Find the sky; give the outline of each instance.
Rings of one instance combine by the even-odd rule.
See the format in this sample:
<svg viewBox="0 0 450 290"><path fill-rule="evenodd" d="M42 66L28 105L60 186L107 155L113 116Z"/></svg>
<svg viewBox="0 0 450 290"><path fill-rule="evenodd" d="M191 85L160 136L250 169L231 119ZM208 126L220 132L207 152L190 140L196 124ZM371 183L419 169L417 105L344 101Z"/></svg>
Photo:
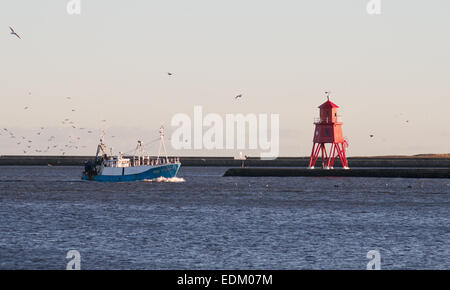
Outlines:
<svg viewBox="0 0 450 290"><path fill-rule="evenodd" d="M0 7L0 154L94 155L101 130L106 130L105 141L116 151L128 152L134 148L137 140L153 140L158 137L158 129L163 123L168 140L175 129L170 123L174 115L181 113L193 116L195 106L202 106L204 114L280 114L280 156L309 156L312 147L313 123L319 112L317 107L326 100L324 91L332 91L331 100L339 106L344 135L349 143L348 156L403 155L450 152L449 108L450 104L450 16L450 0L381 0L381 14L371 16L365 7L370 0L281 0L277 1L259 0L81 0L81 14L69 15L66 8L69 0L1 0ZM184 156L236 156L238 150L174 150L167 141L169 154ZM9 26L13 27L22 39L10 34ZM158 147L151 142L149 151L154 154ZM244 152L256 156L258 150Z"/></svg>

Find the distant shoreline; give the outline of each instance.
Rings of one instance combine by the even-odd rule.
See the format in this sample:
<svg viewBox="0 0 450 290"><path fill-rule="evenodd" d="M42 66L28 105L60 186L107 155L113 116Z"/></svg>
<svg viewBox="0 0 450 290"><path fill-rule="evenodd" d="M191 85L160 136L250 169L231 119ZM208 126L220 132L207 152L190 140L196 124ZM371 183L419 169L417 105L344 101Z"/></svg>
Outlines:
<svg viewBox="0 0 450 290"><path fill-rule="evenodd" d="M450 168L450 154L423 154L412 156L384 156L362 157L348 157L350 167L417 167L440 168ZM0 166L45 166L49 165L54 166L83 166L84 162L88 160L92 160L95 156L34 156L12 155L4 155L0 157ZM245 165L251 167L308 167L309 157L280 157L274 160L262 160L257 157L250 157L245 161ZM236 160L232 157L179 157L183 166L212 166L239 167L243 164L241 160ZM335 160L335 169L341 166L339 160Z"/></svg>

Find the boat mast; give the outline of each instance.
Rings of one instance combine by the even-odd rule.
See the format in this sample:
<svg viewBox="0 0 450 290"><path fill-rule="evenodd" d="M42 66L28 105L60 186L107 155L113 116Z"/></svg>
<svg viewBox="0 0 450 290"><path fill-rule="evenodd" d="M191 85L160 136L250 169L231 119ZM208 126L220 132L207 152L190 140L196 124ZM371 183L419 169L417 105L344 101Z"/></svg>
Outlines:
<svg viewBox="0 0 450 290"><path fill-rule="evenodd" d="M100 139L100 143L98 145L96 155L96 160L98 160L98 157L100 152L102 153L102 157L106 159L106 146L103 142L104 136L105 135L104 131L102 131Z"/></svg>
<svg viewBox="0 0 450 290"><path fill-rule="evenodd" d="M139 160L139 165L141 165L145 164L145 156L146 150L145 152L144 144L142 141L138 140L138 143L135 150L133 158L133 162L135 162L137 156L137 160ZM141 160L142 158L142 162ZM148 156L148 153L147 154ZM148 160L148 157L147 158Z"/></svg>
<svg viewBox="0 0 450 290"><path fill-rule="evenodd" d="M144 145L142 141L138 140L137 143L138 143L135 150L134 156L138 156L139 157L143 156L144 150L143 145Z"/></svg>
<svg viewBox="0 0 450 290"><path fill-rule="evenodd" d="M161 126L159 131L160 135L160 144L158 153L158 157L157 160L159 160L161 153L161 148L163 148L164 152L165 160L166 158L166 163L168 163L168 158L166 149L164 141L164 128L165 127Z"/></svg>

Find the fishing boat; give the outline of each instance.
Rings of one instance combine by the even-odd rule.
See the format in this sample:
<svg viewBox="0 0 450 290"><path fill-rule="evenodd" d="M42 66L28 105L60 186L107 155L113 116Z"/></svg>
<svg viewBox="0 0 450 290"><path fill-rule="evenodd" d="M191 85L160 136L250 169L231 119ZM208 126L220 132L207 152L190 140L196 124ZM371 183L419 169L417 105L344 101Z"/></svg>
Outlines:
<svg viewBox="0 0 450 290"><path fill-rule="evenodd" d="M102 133L97 149L95 160L86 162L84 170L82 174L82 179L87 180L103 182L128 182L142 180L151 180L161 178L171 178L176 177L178 171L181 165L179 158L168 158L164 142L164 130L162 126L160 129L160 144L157 158L151 157L145 150L143 142L139 140L133 156L127 158L120 152L118 156L107 155L107 148L104 142L104 133ZM161 157L161 148L165 152Z"/></svg>

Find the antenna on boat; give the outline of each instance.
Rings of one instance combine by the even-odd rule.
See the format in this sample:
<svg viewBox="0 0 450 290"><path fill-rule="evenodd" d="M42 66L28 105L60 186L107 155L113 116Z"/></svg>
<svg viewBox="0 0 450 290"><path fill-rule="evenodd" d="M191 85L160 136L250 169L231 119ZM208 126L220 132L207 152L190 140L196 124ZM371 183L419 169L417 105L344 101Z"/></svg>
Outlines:
<svg viewBox="0 0 450 290"><path fill-rule="evenodd" d="M102 153L102 157L105 157L106 155L106 146L103 142L104 137L105 133L103 130L102 130L100 138L100 143L98 145L96 155L96 160L98 160L98 157L100 152Z"/></svg>
<svg viewBox="0 0 450 290"><path fill-rule="evenodd" d="M148 156L148 153L145 151L144 142L143 142L139 140L138 139L137 144L134 155L137 156L141 157L145 155L146 152Z"/></svg>
<svg viewBox="0 0 450 290"><path fill-rule="evenodd" d="M105 134L104 130L102 130L100 136L100 142L103 143L103 141Z"/></svg>
<svg viewBox="0 0 450 290"><path fill-rule="evenodd" d="M138 164L147 165L151 164L150 163L150 158L149 153L145 150L145 146L143 141L138 140L136 148L134 152L133 160L139 160Z"/></svg>
<svg viewBox="0 0 450 290"><path fill-rule="evenodd" d="M160 136L160 144L158 153L158 157L157 160L159 160L161 153L161 147L163 148L165 157L166 159L166 163L168 163L168 158L166 149L164 141L164 128L162 124L159 130Z"/></svg>

